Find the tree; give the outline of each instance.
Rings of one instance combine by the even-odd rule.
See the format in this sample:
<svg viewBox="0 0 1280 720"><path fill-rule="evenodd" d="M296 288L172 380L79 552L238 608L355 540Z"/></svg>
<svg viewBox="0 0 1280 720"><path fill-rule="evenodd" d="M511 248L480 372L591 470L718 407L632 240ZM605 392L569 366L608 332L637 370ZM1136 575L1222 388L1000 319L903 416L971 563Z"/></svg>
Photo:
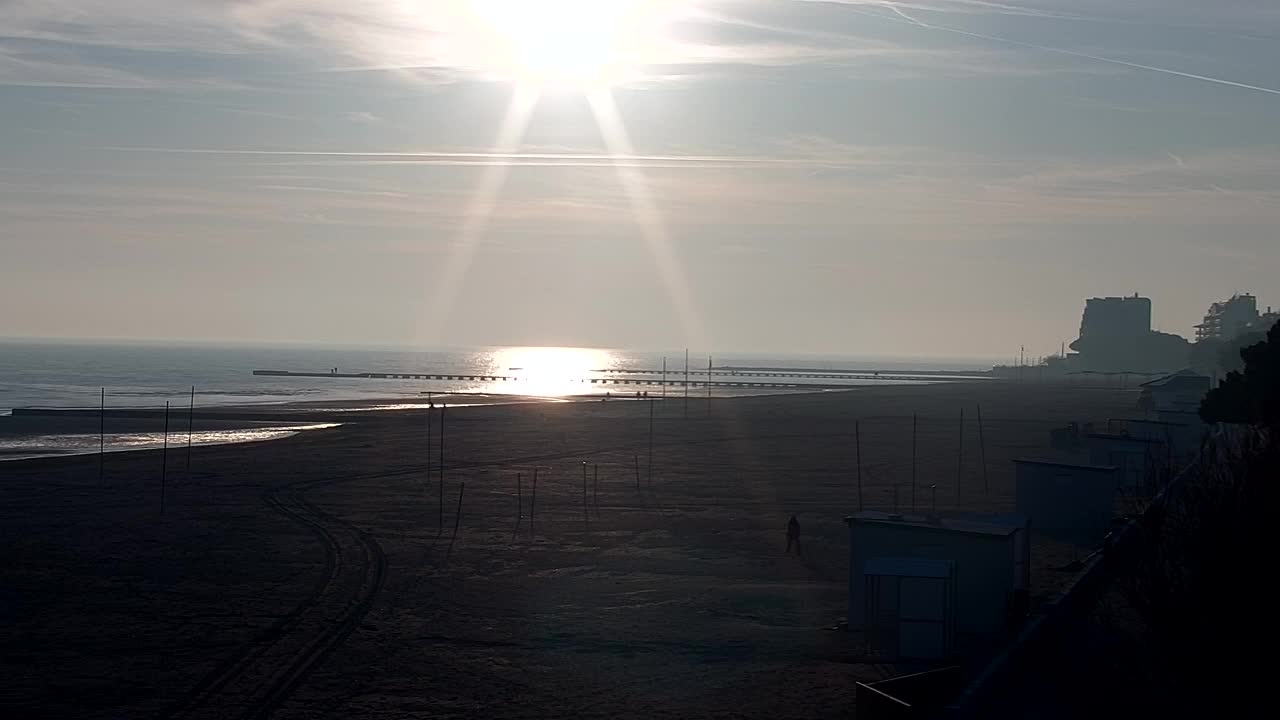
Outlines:
<svg viewBox="0 0 1280 720"><path fill-rule="evenodd" d="M1241 423L1259 426L1280 427L1280 322L1270 328L1264 340L1240 350L1240 356L1244 364L1243 372L1231 371L1220 384L1206 395L1201 404L1200 415L1207 422Z"/></svg>

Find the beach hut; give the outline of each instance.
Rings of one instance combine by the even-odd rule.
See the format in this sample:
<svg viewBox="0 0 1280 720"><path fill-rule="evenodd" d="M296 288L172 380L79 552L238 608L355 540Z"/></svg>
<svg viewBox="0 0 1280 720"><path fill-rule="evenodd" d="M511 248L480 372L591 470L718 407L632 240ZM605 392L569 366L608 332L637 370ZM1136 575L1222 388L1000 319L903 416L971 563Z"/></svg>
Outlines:
<svg viewBox="0 0 1280 720"><path fill-rule="evenodd" d="M1026 517L1032 532L1068 542L1090 545L1100 542L1110 527L1114 512L1118 469L1113 466L1098 466L1029 459L1015 460L1016 504L1018 513Z"/></svg>
<svg viewBox="0 0 1280 720"><path fill-rule="evenodd" d="M1086 444L1089 454L1089 464L1097 466L1115 466L1118 470L1117 479L1118 487L1122 492L1131 493L1146 487L1154 477L1156 469L1164 465L1163 459L1167 453L1163 441L1126 435L1105 433L1087 435Z"/></svg>
<svg viewBox="0 0 1280 720"><path fill-rule="evenodd" d="M869 648L888 659L938 660L950 656L954 650L955 628L955 562L906 558L872 558L865 563L863 570L866 597L865 601L866 613L865 622Z"/></svg>
<svg viewBox="0 0 1280 720"><path fill-rule="evenodd" d="M1189 370L1184 370L1141 384L1143 403L1157 412L1168 410L1187 410L1196 408L1210 388L1212 380L1208 377Z"/></svg>
<svg viewBox="0 0 1280 720"><path fill-rule="evenodd" d="M1125 419L1121 421L1125 433L1131 436L1165 443L1167 451L1171 451L1171 460L1180 460L1193 453L1198 449L1203 430L1203 424L1197 419L1193 422L1188 422L1185 416L1175 420L1171 413L1161 413L1170 419Z"/></svg>
<svg viewBox="0 0 1280 720"><path fill-rule="evenodd" d="M849 627L856 630L866 629L866 593L865 572L868 561L877 558L903 558L945 561L954 563L955 623L956 633L985 634L998 632L1004 627L1012 608L1018 606L1027 593L1029 582L1029 544L1025 519L1017 517L992 517L985 520L944 518L865 511L844 518L850 532Z"/></svg>

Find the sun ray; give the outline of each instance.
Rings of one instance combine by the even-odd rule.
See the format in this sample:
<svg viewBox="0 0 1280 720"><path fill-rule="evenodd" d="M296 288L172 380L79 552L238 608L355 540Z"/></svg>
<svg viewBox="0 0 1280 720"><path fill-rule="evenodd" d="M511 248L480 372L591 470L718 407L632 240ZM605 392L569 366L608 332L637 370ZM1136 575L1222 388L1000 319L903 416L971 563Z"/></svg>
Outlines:
<svg viewBox="0 0 1280 720"><path fill-rule="evenodd" d="M487 166L465 211L461 226L452 241L452 251L442 273L438 273L433 299L426 311L426 340L439 344L444 338L448 321L458 294L468 274L477 244L487 229L500 192L504 186L512 161L508 161ZM516 85L495 141L493 152L499 156L512 154L517 150L526 130L538 93L536 89L523 85Z"/></svg>
<svg viewBox="0 0 1280 720"><path fill-rule="evenodd" d="M656 266L670 301L676 311L687 345L706 347L704 332L690 296L683 268L672 252L670 237L663 218L651 194L641 169L631 164L616 161L615 166L621 184L629 199L635 219ZM616 159L635 155L630 140L610 91L605 88L587 93L587 98L609 154Z"/></svg>

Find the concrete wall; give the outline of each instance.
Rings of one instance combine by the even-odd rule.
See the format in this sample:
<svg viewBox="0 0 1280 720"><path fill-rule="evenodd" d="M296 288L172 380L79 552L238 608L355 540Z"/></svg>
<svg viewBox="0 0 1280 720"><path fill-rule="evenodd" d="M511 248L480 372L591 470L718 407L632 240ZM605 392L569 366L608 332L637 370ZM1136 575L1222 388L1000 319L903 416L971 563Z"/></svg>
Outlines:
<svg viewBox="0 0 1280 720"><path fill-rule="evenodd" d="M920 524L859 521L856 517L850 519L850 601L848 620L850 629L864 629L865 613L865 587L862 571L866 560L878 557L894 557L948 560L955 563L956 627L960 633L995 633L1004 627L1009 599L1014 587L1015 535L982 535L950 531Z"/></svg>
<svg viewBox="0 0 1280 720"><path fill-rule="evenodd" d="M1098 467L1016 460L1016 501L1018 513L1028 517L1032 532L1065 541L1091 546L1100 541L1109 529L1113 515L1118 471L1113 467Z"/></svg>

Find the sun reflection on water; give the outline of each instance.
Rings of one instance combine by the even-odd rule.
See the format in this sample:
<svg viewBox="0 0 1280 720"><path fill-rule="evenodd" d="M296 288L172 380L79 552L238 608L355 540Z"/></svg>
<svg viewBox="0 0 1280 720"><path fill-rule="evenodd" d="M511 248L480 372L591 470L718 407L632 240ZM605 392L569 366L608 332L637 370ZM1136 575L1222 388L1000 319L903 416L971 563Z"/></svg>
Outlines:
<svg viewBox="0 0 1280 720"><path fill-rule="evenodd" d="M613 367L616 363L613 354L606 350L579 348L553 347L520 347L494 350L492 362L496 372L517 377L516 390L521 394L552 397L585 394L601 391L589 381L596 375L594 371Z"/></svg>

